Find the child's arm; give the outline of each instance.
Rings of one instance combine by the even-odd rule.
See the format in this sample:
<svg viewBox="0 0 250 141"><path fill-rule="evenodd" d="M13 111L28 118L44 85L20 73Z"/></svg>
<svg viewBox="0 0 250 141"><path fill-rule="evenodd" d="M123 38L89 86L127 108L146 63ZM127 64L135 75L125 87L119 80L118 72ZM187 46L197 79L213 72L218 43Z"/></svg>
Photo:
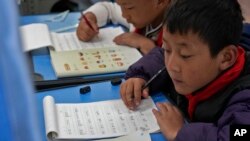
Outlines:
<svg viewBox="0 0 250 141"><path fill-rule="evenodd" d="M185 124L178 133L176 137L175 141L205 141L215 141L219 140L228 141L230 140L230 125L235 124L237 124L250 125L250 94L250 90L245 90L234 94L234 95L231 99L223 113L223 114L218 120L216 123L194 122L196 123Z"/></svg>
<svg viewBox="0 0 250 141"><path fill-rule="evenodd" d="M152 110L157 120L158 126L159 124L160 129L163 134L167 139L169 141L174 141L176 137L177 134L184 124L184 118L178 108L170 103L157 103L157 106L158 110L154 109Z"/></svg>
<svg viewBox="0 0 250 141"><path fill-rule="evenodd" d="M92 12L96 17L97 19L97 23L99 27L101 27L105 25L109 22L111 21L114 24L120 24L128 28L130 27L130 25L126 20L126 19L122 17L121 7L116 3L108 2L98 2L86 10L85 9L84 14L88 12Z"/></svg>
<svg viewBox="0 0 250 141"><path fill-rule="evenodd" d="M130 66L126 73L125 78L125 79L134 78L141 78L147 81L158 72L161 68L165 66L164 61L164 52L162 48L153 48L148 54L144 56L139 60L137 62ZM150 87L150 91L159 91L159 89L165 85L166 85L165 81L169 80L169 77L167 73L163 73L158 77L157 77L155 81L151 83ZM157 84L154 82L157 81Z"/></svg>
<svg viewBox="0 0 250 141"><path fill-rule="evenodd" d="M130 28L130 24L122 17L121 9L119 5L116 4L118 3L106 2L98 2L85 11L84 12L82 17L84 16L85 18L80 20L79 25L76 32L79 39L83 41L88 41L95 37L98 33L99 32L98 27L104 26L105 25L109 22L111 21L114 24L119 24L123 25L129 29Z"/></svg>
<svg viewBox="0 0 250 141"><path fill-rule="evenodd" d="M157 46L155 44L151 39L147 38L146 37L134 32L127 32L129 33L124 33L116 37L115 36L114 42L117 44L121 45L125 45L136 48L140 49L140 50L143 54L147 54L155 47Z"/></svg>
<svg viewBox="0 0 250 141"><path fill-rule="evenodd" d="M129 67L129 68L126 73L125 77L126 81L121 85L120 93L123 100L125 104L128 108L133 109L140 103L140 100L141 96L145 97L149 96L148 95L150 89L150 92L160 91L165 86L167 86L170 79L169 75L165 72L160 74L157 78L150 83L149 88L144 89L142 93L142 88L146 81L147 81L153 76L161 69L165 66L164 63L164 56L163 49L161 48L154 48L150 53L144 56L138 61ZM130 98L135 98L135 101L131 101L132 99ZM137 102L138 104L135 103Z"/></svg>

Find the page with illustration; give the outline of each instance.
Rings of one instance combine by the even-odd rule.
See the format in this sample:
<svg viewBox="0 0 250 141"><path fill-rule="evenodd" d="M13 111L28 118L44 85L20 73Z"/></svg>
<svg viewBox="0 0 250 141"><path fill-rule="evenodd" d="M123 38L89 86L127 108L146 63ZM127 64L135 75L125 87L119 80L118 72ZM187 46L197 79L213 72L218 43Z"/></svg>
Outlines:
<svg viewBox="0 0 250 141"><path fill-rule="evenodd" d="M90 75L103 74L119 72L123 72L127 70L129 66L139 60L142 56L140 52L137 49L123 46L124 47L116 47L92 48L73 51L69 51L59 52L51 51L50 53L52 65L57 77L61 78L62 77L83 76Z"/></svg>

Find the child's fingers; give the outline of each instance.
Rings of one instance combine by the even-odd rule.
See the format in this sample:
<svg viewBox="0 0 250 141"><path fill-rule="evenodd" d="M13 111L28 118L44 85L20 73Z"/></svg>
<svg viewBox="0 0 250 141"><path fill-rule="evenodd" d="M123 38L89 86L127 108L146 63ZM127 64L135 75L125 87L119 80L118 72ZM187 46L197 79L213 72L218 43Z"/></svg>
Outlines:
<svg viewBox="0 0 250 141"><path fill-rule="evenodd" d="M144 98L148 98L149 94L149 88L145 88L142 92L143 99Z"/></svg>
<svg viewBox="0 0 250 141"><path fill-rule="evenodd" d="M126 89L127 83L125 82L121 84L120 90L120 94L121 98L126 106L128 105L126 99L125 94L126 96Z"/></svg>
<svg viewBox="0 0 250 141"><path fill-rule="evenodd" d="M122 35L124 34L121 34L117 36L113 39L113 43L114 42L119 45L122 45L124 41L123 40Z"/></svg>
<svg viewBox="0 0 250 141"><path fill-rule="evenodd" d="M97 24L97 19L94 13L90 12L86 12L88 13L85 13L85 18L87 19L88 23L91 28L95 33L99 33L99 28ZM86 23L86 20L85 21Z"/></svg>
<svg viewBox="0 0 250 141"><path fill-rule="evenodd" d="M92 34L92 36L97 34L98 32L97 30L97 32L92 28L94 27L90 27L84 20L83 26L83 30L88 34L91 36Z"/></svg>
<svg viewBox="0 0 250 141"><path fill-rule="evenodd" d="M94 32L98 33L99 32L99 28L96 22L95 22L91 20L89 20L90 26L91 24L91 29L95 31Z"/></svg>
<svg viewBox="0 0 250 141"><path fill-rule="evenodd" d="M165 106L167 110L171 112L178 110L177 109L174 105L169 102L165 102L164 104L163 102L164 108Z"/></svg>
<svg viewBox="0 0 250 141"><path fill-rule="evenodd" d="M168 109L167 105L166 107L164 103L158 103L156 104L158 108L160 113L164 115L167 114L168 110Z"/></svg>
<svg viewBox="0 0 250 141"><path fill-rule="evenodd" d="M134 90L134 100L135 106L139 106L140 102L141 102L142 90L143 89L141 89L143 84L138 81L138 83L135 83Z"/></svg>
<svg viewBox="0 0 250 141"><path fill-rule="evenodd" d="M127 81L121 85L120 94L123 101L127 108L128 106L128 109L130 105L128 101L129 101L128 97L132 97L130 95L130 93L129 91L131 90L127 90L131 88L127 86L131 85L129 80Z"/></svg>
<svg viewBox="0 0 250 141"><path fill-rule="evenodd" d="M94 31L89 27L87 25L82 19L78 27L76 32L79 39L83 41L88 41L92 39L97 33Z"/></svg>
<svg viewBox="0 0 250 141"><path fill-rule="evenodd" d="M129 37L129 35L128 37L129 33L123 33L119 35L114 38L113 40L116 44L121 45L125 45L133 47L133 46L130 42L130 40L133 40L133 37Z"/></svg>
<svg viewBox="0 0 250 141"><path fill-rule="evenodd" d="M77 30L77 38L78 36L79 40L84 41L89 41L89 37L85 32L81 30Z"/></svg>
<svg viewBox="0 0 250 141"><path fill-rule="evenodd" d="M132 110L135 108L134 99L134 94L133 96L134 91L133 93L134 88L133 83L128 85L127 84L125 95L125 102L127 107Z"/></svg>
<svg viewBox="0 0 250 141"><path fill-rule="evenodd" d="M156 118L157 120L159 116L160 118L161 113L157 110L156 109L152 109L153 114L154 114Z"/></svg>

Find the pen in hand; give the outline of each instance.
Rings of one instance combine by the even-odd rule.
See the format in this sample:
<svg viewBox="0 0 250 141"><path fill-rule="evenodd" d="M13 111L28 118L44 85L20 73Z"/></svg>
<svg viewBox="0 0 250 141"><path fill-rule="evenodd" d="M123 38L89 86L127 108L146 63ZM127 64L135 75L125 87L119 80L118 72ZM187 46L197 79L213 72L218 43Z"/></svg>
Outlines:
<svg viewBox="0 0 250 141"><path fill-rule="evenodd" d="M159 75L163 73L162 72L166 71L165 65L163 68L162 68L148 80L142 87L141 91L142 91L146 88L159 76L161 76ZM135 104L132 104L135 106L128 106L129 109L133 110L138 106L140 102L139 103L140 99L139 101L135 101ZM135 97L133 97L135 96L131 97L130 101L134 101ZM141 96L141 100L142 99L145 97Z"/></svg>
<svg viewBox="0 0 250 141"><path fill-rule="evenodd" d="M166 68L165 66L162 68L154 75L143 85L142 90L143 90L149 86L152 82L154 80L163 72L167 69Z"/></svg>
<svg viewBox="0 0 250 141"><path fill-rule="evenodd" d="M98 31L94 29L94 28L90 23L90 22L87 18L82 12L81 14L81 19L80 17L81 21L83 19L86 23L88 26L89 27L93 30L93 31L98 32Z"/></svg>
<svg viewBox="0 0 250 141"><path fill-rule="evenodd" d="M92 26L90 22L87 18L86 15L84 15L81 11L81 16L80 20L84 20L88 27L92 29L91 30L95 32L94 35L95 33L97 38L99 41L98 32L99 34L98 28L96 29Z"/></svg>

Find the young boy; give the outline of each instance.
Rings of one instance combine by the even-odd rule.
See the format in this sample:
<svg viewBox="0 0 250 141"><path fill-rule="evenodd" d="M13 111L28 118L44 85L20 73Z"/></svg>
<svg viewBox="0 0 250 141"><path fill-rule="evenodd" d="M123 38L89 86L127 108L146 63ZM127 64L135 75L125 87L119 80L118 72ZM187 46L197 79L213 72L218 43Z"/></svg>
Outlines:
<svg viewBox="0 0 250 141"><path fill-rule="evenodd" d="M230 125L235 124L250 124L250 54L243 49L238 45L242 31L243 19L239 5L236 0L177 0L169 10L165 17L163 29L163 48L154 48L152 51L130 67L126 74L126 80L121 86L120 92L122 100L128 108L133 109L140 104L141 96L147 97L150 89L151 92L165 90L166 94L176 103L177 107L169 103L157 103L158 110L152 109L162 132L168 141L215 141L219 140L228 141L230 136L229 133ZM160 76L156 78L148 88L141 90L145 83L164 66L164 61L166 69ZM184 124L184 117L190 120L190 124Z"/></svg>
<svg viewBox="0 0 250 141"><path fill-rule="evenodd" d="M153 48L157 46L162 46L162 23L164 15L165 10L169 4L170 0L116 0L116 3L108 2L100 2L94 5L85 11L84 10L84 15L90 23L91 27L86 23L86 20L81 20L77 29L77 35L79 39L84 41L88 41L98 34L98 27L104 26L110 21L115 24L119 24L123 25L128 28L132 32L125 33L118 36L114 39L114 42L121 45L126 45L137 48L144 54L146 54Z"/></svg>

